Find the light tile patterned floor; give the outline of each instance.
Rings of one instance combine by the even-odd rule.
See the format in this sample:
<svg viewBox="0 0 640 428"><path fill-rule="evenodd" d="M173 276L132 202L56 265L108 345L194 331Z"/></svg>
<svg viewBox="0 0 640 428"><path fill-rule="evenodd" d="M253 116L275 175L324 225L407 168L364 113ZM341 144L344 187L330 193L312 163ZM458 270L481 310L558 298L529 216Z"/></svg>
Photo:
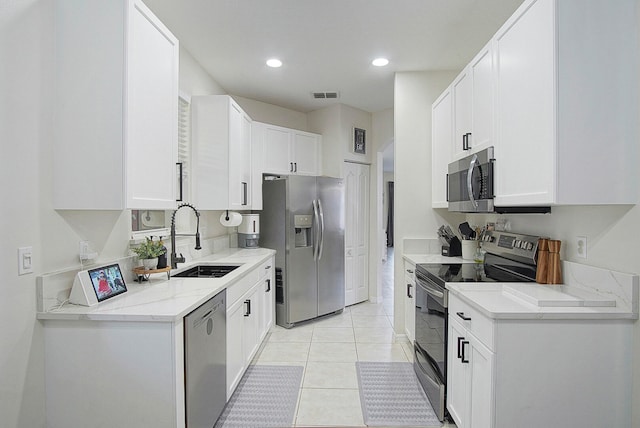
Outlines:
<svg viewBox="0 0 640 428"><path fill-rule="evenodd" d="M365 427L360 403L355 361L370 361L389 362L393 361L412 362L413 353L409 342L396 342L393 330L393 252L391 248L383 273L383 302L376 304L365 302L346 308L343 313L316 320L290 329L274 326L269 336L255 360L254 364L278 364L301 365L305 370L299 396L294 426L301 427L322 426ZM444 427L456 427L452 424Z"/></svg>

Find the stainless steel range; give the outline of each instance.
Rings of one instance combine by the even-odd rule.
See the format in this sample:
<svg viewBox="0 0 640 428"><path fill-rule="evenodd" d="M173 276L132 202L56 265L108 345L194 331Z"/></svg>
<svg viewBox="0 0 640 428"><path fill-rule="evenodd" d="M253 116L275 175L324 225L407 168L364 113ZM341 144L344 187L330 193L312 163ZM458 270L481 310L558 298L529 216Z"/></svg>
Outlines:
<svg viewBox="0 0 640 428"><path fill-rule="evenodd" d="M445 287L446 283L466 282L477 283L479 287L485 282L535 282L536 270L536 256L539 237L507 232L486 232L482 237L482 246L486 253L485 260L483 264L472 263L416 264L414 367L416 374L436 413L441 421L445 420L446 412L447 346L448 312L448 292Z"/></svg>

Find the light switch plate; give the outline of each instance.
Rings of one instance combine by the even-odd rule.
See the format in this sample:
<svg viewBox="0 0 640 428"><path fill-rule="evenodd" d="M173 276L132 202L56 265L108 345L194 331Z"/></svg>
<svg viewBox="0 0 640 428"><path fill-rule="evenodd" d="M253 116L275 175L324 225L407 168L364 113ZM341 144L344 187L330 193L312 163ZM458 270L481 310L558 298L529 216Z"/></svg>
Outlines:
<svg viewBox="0 0 640 428"><path fill-rule="evenodd" d="M19 275L23 275L33 273L33 252L32 247L19 247L18 250L18 271Z"/></svg>

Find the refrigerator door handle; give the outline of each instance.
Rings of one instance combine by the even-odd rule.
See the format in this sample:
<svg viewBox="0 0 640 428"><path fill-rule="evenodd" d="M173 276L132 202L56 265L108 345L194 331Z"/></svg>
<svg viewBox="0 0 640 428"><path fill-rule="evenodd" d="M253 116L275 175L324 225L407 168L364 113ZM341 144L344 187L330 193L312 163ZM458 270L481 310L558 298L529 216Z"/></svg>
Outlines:
<svg viewBox="0 0 640 428"><path fill-rule="evenodd" d="M315 235L313 241L313 256L314 260L318 260L318 254L320 234L320 227L317 200L314 199L312 203L313 205L314 216L313 220L315 229Z"/></svg>
<svg viewBox="0 0 640 428"><path fill-rule="evenodd" d="M325 229L324 220L324 216L323 211L322 204L320 199L317 200L319 212L320 224L321 235L318 254L318 260L320 260L322 256L323 251L324 233Z"/></svg>

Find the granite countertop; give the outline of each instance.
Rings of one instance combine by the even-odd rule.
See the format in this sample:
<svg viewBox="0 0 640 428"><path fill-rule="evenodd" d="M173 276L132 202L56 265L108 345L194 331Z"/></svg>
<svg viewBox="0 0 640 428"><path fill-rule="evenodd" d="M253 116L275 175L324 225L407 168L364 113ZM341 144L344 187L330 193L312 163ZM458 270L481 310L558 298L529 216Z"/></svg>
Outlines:
<svg viewBox="0 0 640 428"><path fill-rule="evenodd" d="M58 310L37 313L37 318L41 320L73 320L118 321L172 322L182 318L222 290L227 288L240 280L275 254L274 250L262 248L254 249L242 249L232 248L182 265L172 273L177 273L197 264L215 263L241 264L241 266L221 278L186 278L172 277L169 281L164 273L152 276L149 282L142 284L127 282L128 292L91 307L67 304Z"/></svg>

